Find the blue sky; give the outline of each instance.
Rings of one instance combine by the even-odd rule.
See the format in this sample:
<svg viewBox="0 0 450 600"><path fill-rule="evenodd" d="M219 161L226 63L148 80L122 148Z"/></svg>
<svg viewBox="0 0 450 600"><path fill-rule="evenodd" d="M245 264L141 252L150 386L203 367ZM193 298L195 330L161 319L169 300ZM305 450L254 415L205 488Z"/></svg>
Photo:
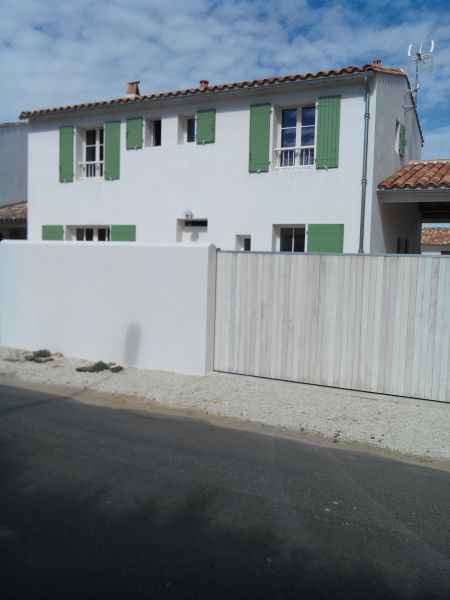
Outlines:
<svg viewBox="0 0 450 600"><path fill-rule="evenodd" d="M423 158L450 157L450 11L446 2L410 2L403 0L352 2L326 2L302 0L109 0L0 0L0 79L2 88L0 98L0 121L16 120L22 110L122 96L128 80L140 79L142 93L192 87L201 79L221 83L266 76L364 64L379 57L385 65L407 68L407 50L410 43L435 39L434 72L423 75L419 103L419 111L426 142L423 152Z"/></svg>

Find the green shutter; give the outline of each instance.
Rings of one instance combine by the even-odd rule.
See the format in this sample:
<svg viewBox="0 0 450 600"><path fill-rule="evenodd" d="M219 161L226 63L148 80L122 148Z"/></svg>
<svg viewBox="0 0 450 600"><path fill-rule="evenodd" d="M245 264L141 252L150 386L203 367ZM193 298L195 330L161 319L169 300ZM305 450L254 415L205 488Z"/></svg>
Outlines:
<svg viewBox="0 0 450 600"><path fill-rule="evenodd" d="M215 143L215 122L216 112L214 108L209 110L205 110L197 111L196 132L196 144Z"/></svg>
<svg viewBox="0 0 450 600"><path fill-rule="evenodd" d="M308 252L343 253L344 224L312 224L308 226L308 241L307 248Z"/></svg>
<svg viewBox="0 0 450 600"><path fill-rule="evenodd" d="M406 133L405 126L404 124L400 124L399 135L399 155L402 157L406 156L405 155L406 139Z"/></svg>
<svg viewBox="0 0 450 600"><path fill-rule="evenodd" d="M62 241L64 238L64 229L62 225L42 225L42 240L47 241Z"/></svg>
<svg viewBox="0 0 450 600"><path fill-rule="evenodd" d="M74 145L74 130L73 126L60 127L60 149L59 172L59 178L60 182L64 183L73 181Z"/></svg>
<svg viewBox="0 0 450 600"><path fill-rule="evenodd" d="M317 140L316 163L317 169L338 167L339 157L340 112L341 100L341 96L331 96L318 98Z"/></svg>
<svg viewBox="0 0 450 600"><path fill-rule="evenodd" d="M143 142L143 120L141 117L128 119L127 120L126 143L126 147L128 150L133 149L138 149L142 148Z"/></svg>
<svg viewBox="0 0 450 600"><path fill-rule="evenodd" d="M120 121L105 122L104 158L104 175L106 180L116 180L120 178Z"/></svg>
<svg viewBox="0 0 450 600"><path fill-rule="evenodd" d="M268 172L269 168L270 136L270 116L271 108L270 103L250 106L250 129L249 152L249 172Z"/></svg>
<svg viewBox="0 0 450 600"><path fill-rule="evenodd" d="M136 241L136 225L111 225L111 241Z"/></svg>

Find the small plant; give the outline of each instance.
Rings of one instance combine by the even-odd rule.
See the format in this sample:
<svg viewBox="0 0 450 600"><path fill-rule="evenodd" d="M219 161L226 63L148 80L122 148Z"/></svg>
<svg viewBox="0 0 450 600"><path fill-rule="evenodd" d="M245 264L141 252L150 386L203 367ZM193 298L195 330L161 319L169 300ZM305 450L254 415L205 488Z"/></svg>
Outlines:
<svg viewBox="0 0 450 600"><path fill-rule="evenodd" d="M51 356L51 352L47 349L39 349L41 350L34 351L33 354L35 358L44 358L49 357Z"/></svg>
<svg viewBox="0 0 450 600"><path fill-rule="evenodd" d="M97 361L91 365L91 371L94 372L98 372L109 369L109 367L105 362L101 361Z"/></svg>

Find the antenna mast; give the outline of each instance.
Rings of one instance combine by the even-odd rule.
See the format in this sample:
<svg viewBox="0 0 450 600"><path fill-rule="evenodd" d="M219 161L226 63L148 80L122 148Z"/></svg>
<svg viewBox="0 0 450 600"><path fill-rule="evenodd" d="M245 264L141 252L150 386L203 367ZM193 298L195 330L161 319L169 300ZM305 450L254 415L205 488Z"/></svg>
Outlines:
<svg viewBox="0 0 450 600"><path fill-rule="evenodd" d="M408 64L410 73L415 73L415 82L414 89L410 91L413 94L415 106L417 107L417 98L420 87L420 76L421 72L428 72L433 71L434 67L433 62L434 40L432 40L428 52L423 52L422 47L423 46L422 42L418 45L410 44L408 51Z"/></svg>

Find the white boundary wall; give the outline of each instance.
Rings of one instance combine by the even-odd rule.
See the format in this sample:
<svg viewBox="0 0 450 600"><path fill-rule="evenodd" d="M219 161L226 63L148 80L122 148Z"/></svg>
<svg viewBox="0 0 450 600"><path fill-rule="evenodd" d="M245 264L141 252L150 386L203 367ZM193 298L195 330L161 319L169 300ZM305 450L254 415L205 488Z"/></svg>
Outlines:
<svg viewBox="0 0 450 600"><path fill-rule="evenodd" d="M23 242L3 241L0 245L0 343L5 346L31 349L46 348L69 355L94 360L116 361L126 365L200 375L212 370L214 326L214 296L216 253L215 246L156 245L131 243Z"/></svg>
<svg viewBox="0 0 450 600"><path fill-rule="evenodd" d="M450 402L450 257L335 255L301 255L218 252L217 265L215 352L214 369L222 371L352 389Z"/></svg>

